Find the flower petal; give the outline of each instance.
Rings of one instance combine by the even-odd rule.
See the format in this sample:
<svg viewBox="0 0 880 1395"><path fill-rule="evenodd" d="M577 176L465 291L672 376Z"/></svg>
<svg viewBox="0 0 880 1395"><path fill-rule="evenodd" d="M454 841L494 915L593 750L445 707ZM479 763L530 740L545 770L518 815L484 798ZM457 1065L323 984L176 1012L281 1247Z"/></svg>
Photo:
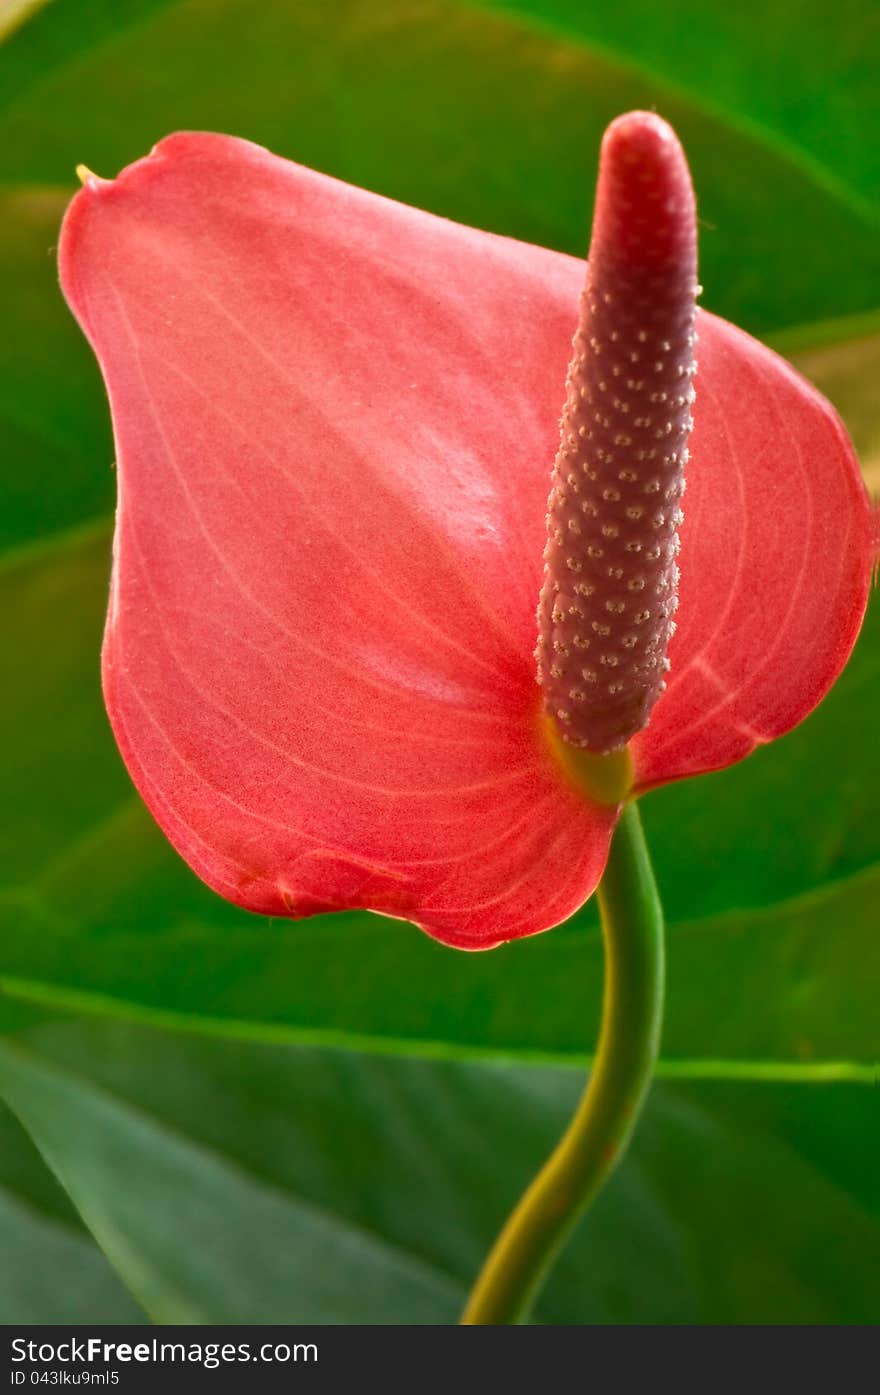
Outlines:
<svg viewBox="0 0 880 1395"><path fill-rule="evenodd" d="M817 705L843 668L858 634L867 602L874 556L874 514L851 446L832 406L778 356L723 320L704 314L699 318L695 418L681 536L679 625L669 650L671 666L667 687L647 729L632 742L639 789L726 766L791 729Z"/></svg>
<svg viewBox="0 0 880 1395"><path fill-rule="evenodd" d="M120 481L115 560L104 652L105 698L120 748L138 788L172 842L209 885L248 909L290 916L361 905L413 919L441 940L481 948L556 924L588 897L602 872L616 811L585 802L544 742L533 657L547 494L584 264L574 259L457 226L333 181L226 136L177 135L111 182L89 179L67 215L61 247L62 284L103 368L114 416ZM826 692L849 652L865 605L871 557L871 514L848 443L828 405L770 352L711 316L700 317L696 420L683 530L681 602L669 687L634 746L640 787L725 764L798 721Z"/></svg>
<svg viewBox="0 0 880 1395"><path fill-rule="evenodd" d="M569 785L542 739L533 657L546 493L570 334L572 262L453 225L340 184L228 137L184 135L171 138L112 182L90 182L72 204L63 234L61 278L102 365L113 410L120 475L115 562L104 654L105 699L123 756L143 796L171 840L202 878L231 900L264 913L299 915L363 905L411 918L452 944L481 948L564 920L591 893L603 868L615 811L588 805Z"/></svg>

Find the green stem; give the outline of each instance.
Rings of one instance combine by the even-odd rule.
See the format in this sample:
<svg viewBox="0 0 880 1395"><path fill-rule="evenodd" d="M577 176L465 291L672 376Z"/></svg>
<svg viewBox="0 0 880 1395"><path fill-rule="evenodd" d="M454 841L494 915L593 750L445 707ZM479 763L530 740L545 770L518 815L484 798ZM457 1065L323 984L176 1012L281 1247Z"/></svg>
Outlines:
<svg viewBox="0 0 880 1395"><path fill-rule="evenodd" d="M559 1250L625 1151L649 1087L659 1045L664 991L663 915L637 808L634 802L626 807L614 834L608 864L598 892L606 954L603 1014L597 1051L587 1087L567 1131L510 1216L478 1277L462 1318L462 1324L509 1324L523 1321Z"/></svg>

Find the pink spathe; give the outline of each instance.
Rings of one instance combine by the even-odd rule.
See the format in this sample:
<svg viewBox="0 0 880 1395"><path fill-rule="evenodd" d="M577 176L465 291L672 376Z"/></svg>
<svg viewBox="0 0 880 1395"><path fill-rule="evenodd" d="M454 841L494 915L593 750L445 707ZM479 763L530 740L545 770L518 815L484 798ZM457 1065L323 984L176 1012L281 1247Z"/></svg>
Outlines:
<svg viewBox="0 0 880 1395"><path fill-rule="evenodd" d="M179 134L111 181L89 180L68 209L61 244L62 286L100 361L112 406L120 497L103 661L105 699L118 744L137 787L174 846L209 885L237 904L276 916L364 906L414 920L440 940L475 949L548 928L574 912L599 882L618 810L583 797L549 743L533 656L548 492L584 266L573 258L468 229L334 181L230 136ZM865 607L871 562L870 509L849 444L832 409L782 361L730 325L700 314L696 405L681 551L678 629L669 646L668 686L632 747L638 789L725 765L792 727L819 701L847 659Z"/></svg>

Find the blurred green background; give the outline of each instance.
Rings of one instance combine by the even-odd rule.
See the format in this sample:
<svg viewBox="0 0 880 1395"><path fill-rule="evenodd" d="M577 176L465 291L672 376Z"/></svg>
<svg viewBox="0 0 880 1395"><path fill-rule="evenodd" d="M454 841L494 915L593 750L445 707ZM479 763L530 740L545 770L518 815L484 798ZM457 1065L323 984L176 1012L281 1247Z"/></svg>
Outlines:
<svg viewBox="0 0 880 1395"><path fill-rule="evenodd" d="M130 787L102 712L97 675L114 490L108 415L97 370L58 293L53 245L79 160L110 177L174 128L216 129L249 137L303 163L469 223L581 254L585 247L598 142L606 121L631 106L654 107L676 124L690 157L700 204L703 301L788 353L841 407L873 483L880 484L880 12L872 0L749 0L729 8L688 0L459 0L0 0L0 251L6 324L0 347L2 462L2 919L0 950L0 1321L11 1322L451 1322L508 1206L556 1137L577 1094L597 1022L602 953L592 907L554 933L484 955L457 955L403 924L360 913L297 923L254 920L204 890L165 843ZM880 863L880 610L875 604L845 678L803 728L733 770L651 795L643 809L670 922L670 1002L660 1078L630 1155L561 1261L536 1311L537 1322L866 1322L878 1317L878 1024Z"/></svg>

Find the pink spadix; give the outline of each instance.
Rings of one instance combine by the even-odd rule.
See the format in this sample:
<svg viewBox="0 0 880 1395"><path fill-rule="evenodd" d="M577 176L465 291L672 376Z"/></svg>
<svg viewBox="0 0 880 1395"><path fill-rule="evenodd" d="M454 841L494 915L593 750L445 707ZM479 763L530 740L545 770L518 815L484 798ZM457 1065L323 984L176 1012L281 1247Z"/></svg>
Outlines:
<svg viewBox="0 0 880 1395"><path fill-rule="evenodd" d="M672 129L657 116L636 112L615 120L603 140L593 233L572 358L548 510L548 539L539 614L538 672L549 712L570 744L603 754L619 748L644 727L663 688L677 605L679 537L695 367L696 230L694 196L684 154Z"/></svg>

